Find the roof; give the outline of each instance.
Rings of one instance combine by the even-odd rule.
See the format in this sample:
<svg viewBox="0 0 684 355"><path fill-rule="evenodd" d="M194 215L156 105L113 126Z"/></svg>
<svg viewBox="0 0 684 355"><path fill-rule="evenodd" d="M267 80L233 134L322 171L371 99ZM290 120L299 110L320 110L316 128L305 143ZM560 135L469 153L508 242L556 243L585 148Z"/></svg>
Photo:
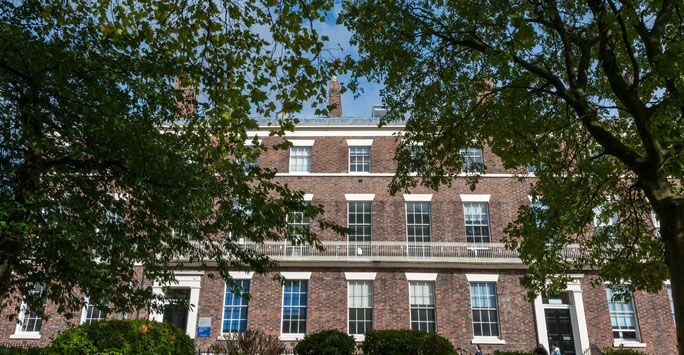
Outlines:
<svg viewBox="0 0 684 355"><path fill-rule="evenodd" d="M332 118L326 117L318 117L304 118L294 117L297 121L296 126L372 126L377 127L380 122L380 118L364 117L336 117ZM254 118L260 126L279 126L279 119L275 118ZM387 126L404 126L405 120L397 121L384 125Z"/></svg>

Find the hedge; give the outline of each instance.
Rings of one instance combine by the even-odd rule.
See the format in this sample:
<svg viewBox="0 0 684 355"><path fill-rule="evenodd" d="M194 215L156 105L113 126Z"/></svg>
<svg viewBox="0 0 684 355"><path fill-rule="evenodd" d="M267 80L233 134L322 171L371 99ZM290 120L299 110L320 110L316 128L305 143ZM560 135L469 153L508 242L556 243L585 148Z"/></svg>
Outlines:
<svg viewBox="0 0 684 355"><path fill-rule="evenodd" d="M445 338L433 333L428 333L416 330L381 330L379 331L370 331L365 334L365 339L362 345L362 349L365 355L448 355L457 354L456 350L450 342Z"/></svg>
<svg viewBox="0 0 684 355"><path fill-rule="evenodd" d="M353 355L356 348L356 343L353 337L338 330L324 330L319 332L307 335L296 345L294 349L296 354L301 355Z"/></svg>
<svg viewBox="0 0 684 355"><path fill-rule="evenodd" d="M162 354L194 355L194 343L182 330L170 324L137 319L129 320L116 320L96 322L82 325L59 334L52 342L47 350L49 354L102 354L112 355L139 354L143 355Z"/></svg>

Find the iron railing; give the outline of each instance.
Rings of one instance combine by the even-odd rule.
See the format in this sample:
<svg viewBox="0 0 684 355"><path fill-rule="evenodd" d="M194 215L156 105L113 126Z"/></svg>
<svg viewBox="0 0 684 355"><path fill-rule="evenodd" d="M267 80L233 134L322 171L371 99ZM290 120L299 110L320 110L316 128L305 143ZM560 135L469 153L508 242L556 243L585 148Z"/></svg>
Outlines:
<svg viewBox="0 0 684 355"><path fill-rule="evenodd" d="M332 261L361 262L375 261L396 262L421 262L478 263L522 263L517 251L506 249L503 243L437 243L389 242L328 242L322 242L323 250L307 245L298 246L283 242L266 242L262 243L246 242L240 242L241 247L260 253L279 261L317 261L321 262ZM566 259L574 259L581 256L583 252L578 245L570 245L561 252Z"/></svg>

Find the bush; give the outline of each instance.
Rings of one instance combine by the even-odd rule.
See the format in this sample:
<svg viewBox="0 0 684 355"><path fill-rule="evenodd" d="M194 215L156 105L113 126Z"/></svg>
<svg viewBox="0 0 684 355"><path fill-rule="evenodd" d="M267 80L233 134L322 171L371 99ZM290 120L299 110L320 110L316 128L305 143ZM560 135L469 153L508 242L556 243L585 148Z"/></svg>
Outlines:
<svg viewBox="0 0 684 355"><path fill-rule="evenodd" d="M299 355L351 355L355 352L356 344L354 338L351 336L338 330L324 330L319 332L307 335L295 346L295 353Z"/></svg>
<svg viewBox="0 0 684 355"><path fill-rule="evenodd" d="M279 355L287 350L285 346L280 342L276 336L267 335L260 331L256 330L247 330L245 331L231 335L230 339L218 341L211 346L209 350L216 354L223 354L256 355Z"/></svg>
<svg viewBox="0 0 684 355"><path fill-rule="evenodd" d="M170 324L138 319L130 320L116 320L96 322L82 325L59 334L52 342L47 354L107 354L111 355L120 354L194 354L194 343L182 330Z"/></svg>
<svg viewBox="0 0 684 355"><path fill-rule="evenodd" d="M607 347L602 350L602 354L607 355L643 355L645 354L641 352L636 350L621 348L623 347L617 348L613 348Z"/></svg>
<svg viewBox="0 0 684 355"><path fill-rule="evenodd" d="M449 341L445 338L433 333L427 333L422 331L412 330L379 330L366 333L362 348L365 355L447 355L457 354L456 350Z"/></svg>

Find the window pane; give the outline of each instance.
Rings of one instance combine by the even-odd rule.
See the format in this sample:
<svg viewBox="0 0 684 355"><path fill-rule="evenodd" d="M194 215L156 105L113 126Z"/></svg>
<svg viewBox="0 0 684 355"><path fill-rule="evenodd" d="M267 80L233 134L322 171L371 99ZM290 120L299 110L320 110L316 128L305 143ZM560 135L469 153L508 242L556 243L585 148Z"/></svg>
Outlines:
<svg viewBox="0 0 684 355"><path fill-rule="evenodd" d="M248 303L246 299L237 293L249 293L250 280L235 280L235 288L228 284L226 284L225 298L224 304L223 333L227 333L238 332L246 330L248 311Z"/></svg>
<svg viewBox="0 0 684 355"><path fill-rule="evenodd" d="M465 172L473 171L476 165L480 165L483 164L483 158L482 149L476 148L464 148L460 150L460 154L463 156L463 160L462 171Z"/></svg>
<svg viewBox="0 0 684 355"><path fill-rule="evenodd" d="M423 244L431 242L430 209L430 202L406 202L407 233L408 249L408 255L415 257L428 257L432 255L432 251L430 245Z"/></svg>
<svg viewBox="0 0 684 355"><path fill-rule="evenodd" d="M371 281L348 281L348 294L349 334L366 334L364 333L372 329L372 308L373 300L372 296L373 290Z"/></svg>
<svg viewBox="0 0 684 355"><path fill-rule="evenodd" d="M349 147L349 172L370 172L371 158L370 147Z"/></svg>
<svg viewBox="0 0 684 355"><path fill-rule="evenodd" d="M306 333L307 293L307 280L297 280L295 281L286 281L283 287L283 306L282 333L287 334L302 334Z"/></svg>
<svg viewBox="0 0 684 355"><path fill-rule="evenodd" d="M435 309L434 286L434 282L424 282L410 282L409 285L411 328L431 332L435 332Z"/></svg>
<svg viewBox="0 0 684 355"><path fill-rule="evenodd" d="M636 331L637 320L632 301L626 302L623 300L617 300L613 299L615 291L611 287L607 287L606 290L607 299L609 306L610 317L615 339L628 340L638 340L638 335Z"/></svg>
<svg viewBox="0 0 684 355"><path fill-rule="evenodd" d="M371 206L371 202L348 202L348 227L354 230L354 233L349 235L349 241L371 241Z"/></svg>
<svg viewBox="0 0 684 355"><path fill-rule="evenodd" d="M95 306L90 304L87 304L84 308L85 317L83 321L83 323L91 324L92 322L106 320L106 313L99 309Z"/></svg>
<svg viewBox="0 0 684 355"><path fill-rule="evenodd" d="M291 147L290 150L290 172L311 172L311 147Z"/></svg>
<svg viewBox="0 0 684 355"><path fill-rule="evenodd" d="M484 202L469 202L464 204L464 217L467 243L488 243L491 241L490 234L488 208L488 203Z"/></svg>
<svg viewBox="0 0 684 355"><path fill-rule="evenodd" d="M473 331L475 336L498 336L499 334L497 302L496 297L496 287L495 283L483 282L471 282L470 287L471 302L473 325Z"/></svg>
<svg viewBox="0 0 684 355"><path fill-rule="evenodd" d="M21 327L21 332L33 332L40 333L42 326L42 318L32 311L28 306L24 305L21 310L19 317L18 322ZM32 294L43 294L43 286L39 284L35 284L29 292ZM45 299L42 303L45 304Z"/></svg>

